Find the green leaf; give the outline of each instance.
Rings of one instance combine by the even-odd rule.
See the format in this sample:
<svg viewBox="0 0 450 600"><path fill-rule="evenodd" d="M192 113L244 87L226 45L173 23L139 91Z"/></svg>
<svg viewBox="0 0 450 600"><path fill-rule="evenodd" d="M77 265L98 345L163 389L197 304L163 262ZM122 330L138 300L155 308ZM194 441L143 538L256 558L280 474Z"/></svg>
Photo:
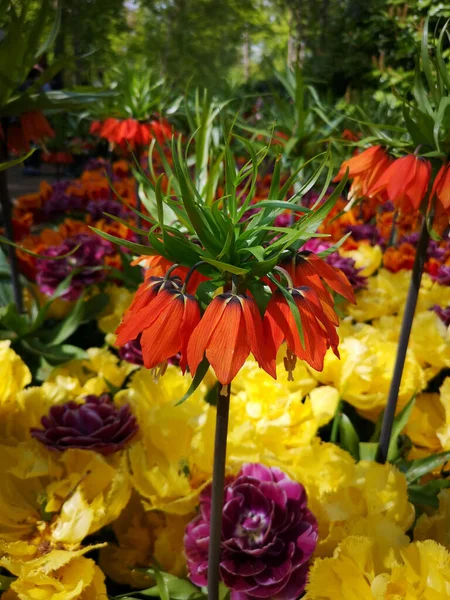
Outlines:
<svg viewBox="0 0 450 600"><path fill-rule="evenodd" d="M12 582L13 583L16 579L16 577L8 576L4 575L0 575L0 591L2 592L8 590Z"/></svg>
<svg viewBox="0 0 450 600"><path fill-rule="evenodd" d="M431 506L437 509L439 506L439 502L438 495L441 490L450 487L450 479L436 479L438 480L433 480L423 485L412 484L408 488L408 497L411 502L416 505Z"/></svg>
<svg viewBox="0 0 450 600"><path fill-rule="evenodd" d="M378 449L378 444L374 442L359 442L359 456L360 460L375 461Z"/></svg>
<svg viewBox="0 0 450 600"><path fill-rule="evenodd" d="M201 259L210 264L214 266L220 270L223 271L238 275L244 275L248 273L250 269L238 267L227 263L216 260L204 255L200 255Z"/></svg>
<svg viewBox="0 0 450 600"><path fill-rule="evenodd" d="M423 476L433 471L450 460L450 451L436 454L423 458L404 463L400 468L405 474L408 483L412 483L418 480Z"/></svg>
<svg viewBox="0 0 450 600"><path fill-rule="evenodd" d="M355 459L355 460L359 460L359 444L360 442L359 437L355 429L348 416L342 412L339 424L340 438L340 446L351 454Z"/></svg>
<svg viewBox="0 0 450 600"><path fill-rule="evenodd" d="M3 163L0 163L0 172L4 170L6 170L19 164L26 160L34 153L35 149L33 148L26 154L13 159Z"/></svg>
<svg viewBox="0 0 450 600"><path fill-rule="evenodd" d="M202 382L208 371L210 365L208 361L205 357L199 365L196 372L191 384L188 389L184 396L177 402L175 406L177 406L183 403L192 395Z"/></svg>
<svg viewBox="0 0 450 600"><path fill-rule="evenodd" d="M157 582L157 585L151 588L138 592L145 597L159 597L163 600L164 597L169 598L172 600L188 600L194 595L200 593L200 590L187 580L181 579L167 573L158 570L150 569L146 571L153 576Z"/></svg>
<svg viewBox="0 0 450 600"><path fill-rule="evenodd" d="M394 419L388 453L388 461L392 461L396 459L398 455L398 439L406 425L415 402L415 394L408 403L402 410Z"/></svg>
<svg viewBox="0 0 450 600"><path fill-rule="evenodd" d="M145 246L141 244L134 243L123 239L116 236L111 235L96 228L91 226L89 226L90 229L105 239L112 242L117 245L122 246L127 248L136 254L141 255L146 255L148 256L156 253L151 246Z"/></svg>

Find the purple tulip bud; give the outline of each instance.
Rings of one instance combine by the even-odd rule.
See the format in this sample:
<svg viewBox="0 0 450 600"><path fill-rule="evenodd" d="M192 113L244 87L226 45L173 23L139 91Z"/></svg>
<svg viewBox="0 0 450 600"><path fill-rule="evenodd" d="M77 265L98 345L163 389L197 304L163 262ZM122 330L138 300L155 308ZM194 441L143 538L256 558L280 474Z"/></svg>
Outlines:
<svg viewBox="0 0 450 600"><path fill-rule="evenodd" d="M118 409L112 402L108 393L101 396L89 395L85 397L85 402L80 404L72 400L62 405L52 406L48 415L42 417L41 422L43 429L34 428L30 430L33 437L51 449L61 451L71 448L78 448L92 450L105 455L111 454L121 449L136 433L138 429L135 416L131 414L129 404L124 405Z"/></svg>

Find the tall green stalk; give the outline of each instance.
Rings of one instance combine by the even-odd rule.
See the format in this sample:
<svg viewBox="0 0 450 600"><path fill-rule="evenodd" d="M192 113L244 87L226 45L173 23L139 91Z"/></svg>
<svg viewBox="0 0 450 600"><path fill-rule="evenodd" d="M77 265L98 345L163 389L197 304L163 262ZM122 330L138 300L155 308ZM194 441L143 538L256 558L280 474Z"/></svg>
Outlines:
<svg viewBox="0 0 450 600"><path fill-rule="evenodd" d="M230 398L230 385L228 385L224 396L221 392L222 390L219 388L217 407L215 437L212 490L209 543L208 556L208 571L207 578L208 600L219 600L219 588L220 576L219 569L220 565L221 545L222 521L224 494L227 439Z"/></svg>
<svg viewBox="0 0 450 600"><path fill-rule="evenodd" d="M397 354L386 407L383 417L377 457L378 462L385 463L388 459L389 447L398 399L399 392L406 356L415 311L423 273L429 239L429 234L426 221L424 217L415 257L401 328L397 351Z"/></svg>

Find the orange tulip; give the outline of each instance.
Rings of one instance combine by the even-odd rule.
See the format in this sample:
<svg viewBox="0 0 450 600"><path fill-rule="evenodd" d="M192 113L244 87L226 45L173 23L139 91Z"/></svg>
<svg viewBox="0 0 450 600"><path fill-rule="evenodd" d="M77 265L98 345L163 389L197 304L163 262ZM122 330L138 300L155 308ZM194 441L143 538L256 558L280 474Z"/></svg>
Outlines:
<svg viewBox="0 0 450 600"><path fill-rule="evenodd" d="M135 339L141 334L141 342L144 364L147 369L152 369L165 364L168 359L181 352L180 365L184 373L186 366L186 348L192 332L200 321L200 310L197 300L192 296L182 293L179 287L179 278L164 279L155 277L151 282L147 281L141 285L132 303L116 331L117 335L116 345L120 346Z"/></svg>
<svg viewBox="0 0 450 600"><path fill-rule="evenodd" d="M193 332L187 348L187 363L193 376L205 355L214 370L218 380L223 385L228 385L236 375L251 352L260 365L267 373L276 379L276 354L270 341L264 339L262 321L259 311L253 299L243 294L225 293L214 298L207 308L200 322Z"/></svg>
<svg viewBox="0 0 450 600"><path fill-rule="evenodd" d="M367 197L369 188L386 169L390 163L390 159L383 148L380 145L371 147L364 151L343 162L337 176L334 178L334 182L341 181L344 176L347 169L349 169L348 178L353 180L350 189L349 196L349 200Z"/></svg>
<svg viewBox="0 0 450 600"><path fill-rule="evenodd" d="M414 155L408 155L394 161L368 191L368 195L372 197L382 192L386 193L389 200L390 200L403 211L407 212L410 209L418 210L421 202L425 195L428 188L431 171L431 165L429 161L420 158Z"/></svg>

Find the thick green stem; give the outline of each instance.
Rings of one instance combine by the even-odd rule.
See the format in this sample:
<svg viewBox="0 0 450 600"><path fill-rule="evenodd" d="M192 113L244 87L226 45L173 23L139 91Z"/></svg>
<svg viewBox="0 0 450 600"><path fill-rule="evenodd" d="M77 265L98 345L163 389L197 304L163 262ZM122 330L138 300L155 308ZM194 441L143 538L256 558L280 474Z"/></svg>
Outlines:
<svg viewBox="0 0 450 600"><path fill-rule="evenodd" d="M226 455L229 409L230 401L230 386L228 385L226 389L226 395L222 394L223 389L219 388L217 407L215 438L211 508L209 545L208 556L208 571L207 578L208 600L219 600L219 589L220 575L219 571L221 550L222 516L223 510Z"/></svg>
<svg viewBox="0 0 450 600"><path fill-rule="evenodd" d="M411 277L400 334L395 365L390 387L386 408L383 416L377 458L378 462L383 463L387 462L392 429L397 405L398 397L407 350L423 272L429 240L429 234L425 218L424 218L416 252L415 260L412 271Z"/></svg>

